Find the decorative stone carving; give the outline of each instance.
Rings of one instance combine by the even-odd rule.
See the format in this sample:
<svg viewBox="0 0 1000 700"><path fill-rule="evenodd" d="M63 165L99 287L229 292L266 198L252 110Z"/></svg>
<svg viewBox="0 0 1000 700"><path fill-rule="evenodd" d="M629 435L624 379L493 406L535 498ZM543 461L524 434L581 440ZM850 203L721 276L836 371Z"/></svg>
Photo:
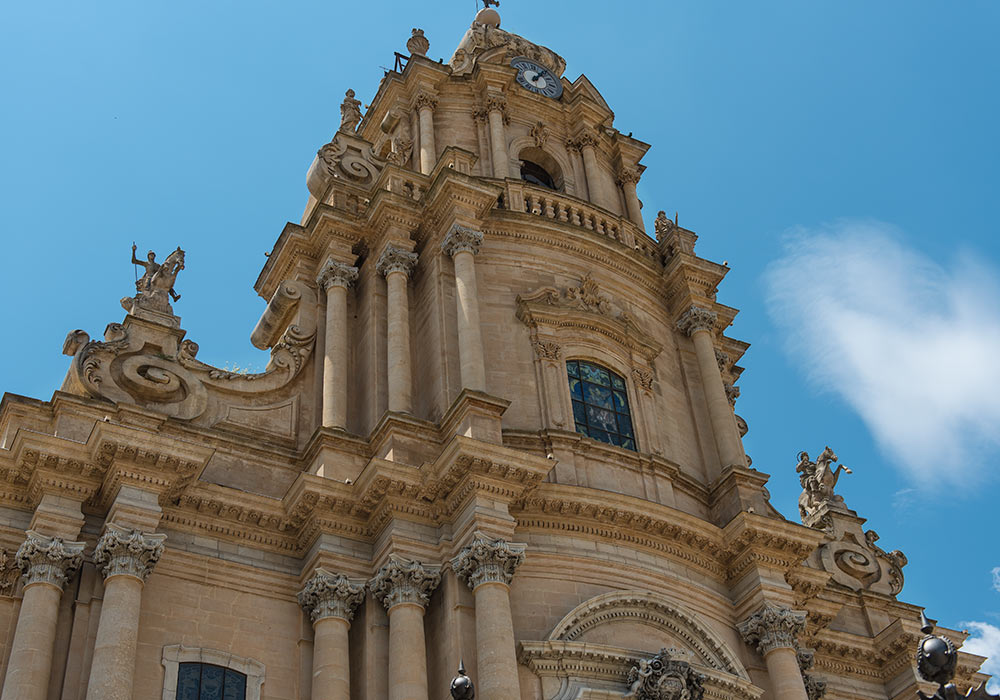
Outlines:
<svg viewBox="0 0 1000 700"><path fill-rule="evenodd" d="M553 342L539 341L535 341L531 344L535 352L536 356L543 360L558 361L561 356L561 346Z"/></svg>
<svg viewBox="0 0 1000 700"><path fill-rule="evenodd" d="M659 653L650 660L640 660L638 665L632 667L627 678L629 690L624 697L635 700L702 700L704 693L704 683L707 677L695 671L688 662L672 658L677 654L676 650L661 649Z"/></svg>
<svg viewBox="0 0 1000 700"><path fill-rule="evenodd" d="M806 623L806 612L794 611L767 602L763 609L738 625L739 632L746 643L755 648L763 657L778 648L798 649L798 636L804 631Z"/></svg>
<svg viewBox="0 0 1000 700"><path fill-rule="evenodd" d="M389 161L398 166L403 166L410 160L414 144L409 119L404 117L399 120L394 134L391 140L391 151L389 155Z"/></svg>
<svg viewBox="0 0 1000 700"><path fill-rule="evenodd" d="M14 557L9 554L7 550L0 550L0 595L5 595L9 596L13 594L17 581L21 573L16 562Z"/></svg>
<svg viewBox="0 0 1000 700"><path fill-rule="evenodd" d="M419 256L415 253L391 246L387 246L379 258L376 264L376 269L379 274L388 277L389 274L396 272L402 272L409 277L417 262Z"/></svg>
<svg viewBox="0 0 1000 700"><path fill-rule="evenodd" d="M436 110L438 103L438 99L434 96L425 92L421 92L414 98L414 107L418 112L424 108L428 108L432 111Z"/></svg>
<svg viewBox="0 0 1000 700"><path fill-rule="evenodd" d="M728 371L732 364L732 360L729 354L717 348L715 350L715 356L721 373Z"/></svg>
<svg viewBox="0 0 1000 700"><path fill-rule="evenodd" d="M517 35L505 31L491 23L475 23L463 38L450 61L453 73L457 75L463 75L472 71L477 61L483 58L490 63L497 63L506 66L516 57L526 57L542 65L550 70L558 77L564 73L566 66L565 60L549 49L531 42ZM492 50L503 47L502 51Z"/></svg>
<svg viewBox="0 0 1000 700"><path fill-rule="evenodd" d="M472 114L474 121L481 123L486 123L488 120L488 113L486 109L480 108L472 110Z"/></svg>
<svg viewBox="0 0 1000 700"><path fill-rule="evenodd" d="M633 368L631 372L633 379L638 387L646 391L652 391L653 388L654 378L652 371L644 368Z"/></svg>
<svg viewBox="0 0 1000 700"><path fill-rule="evenodd" d="M681 316L676 325L679 330L689 336L701 330L713 331L718 317L715 312L696 306L692 306Z"/></svg>
<svg viewBox="0 0 1000 700"><path fill-rule="evenodd" d="M548 130L543 122L539 121L530 129L529 136L532 138L538 148L544 148L548 138Z"/></svg>
<svg viewBox="0 0 1000 700"><path fill-rule="evenodd" d="M345 94L345 98L341 106L341 118L340 131L351 133L355 132L359 123L362 119L361 101L356 99L354 90L348 89Z"/></svg>
<svg viewBox="0 0 1000 700"><path fill-rule="evenodd" d="M677 227L676 222L671 220L667 217L666 212L661 210L659 211L654 223L654 228L656 236L656 240L660 242Z"/></svg>
<svg viewBox="0 0 1000 700"><path fill-rule="evenodd" d="M803 679L807 695L810 700L821 700L825 695L827 688L827 682L821 678L811 674L803 674Z"/></svg>
<svg viewBox="0 0 1000 700"><path fill-rule="evenodd" d="M349 289L358 278L359 274L358 268L334 261L331 257L326 262L317 278L317 284L328 292L333 286L338 286Z"/></svg>
<svg viewBox="0 0 1000 700"><path fill-rule="evenodd" d="M887 552L876 544L879 538L874 531L870 530L862 534L864 520L845 510L835 510L823 505L819 511L810 518L807 524L814 527L822 525L830 539L820 547L812 559L813 565L830 573L834 583L854 591L868 590L885 595L896 595L901 592L904 583L903 568L907 563L907 557L900 551Z"/></svg>
<svg viewBox="0 0 1000 700"><path fill-rule="evenodd" d="M624 167L618 172L617 183L620 187L626 184L635 184L639 182L641 178L640 172L634 168Z"/></svg>
<svg viewBox="0 0 1000 700"><path fill-rule="evenodd" d="M587 147L597 148L599 144L599 139L597 135L590 130L586 130L575 137L575 149L582 150Z"/></svg>
<svg viewBox="0 0 1000 700"><path fill-rule="evenodd" d="M509 543L503 540L489 540L478 533L473 542L451 561L457 575L468 583L473 590L480 585L486 583L502 583L509 586L517 568L524 562L526 545Z"/></svg>
<svg viewBox="0 0 1000 700"><path fill-rule="evenodd" d="M425 607L429 601L430 595L440 583L440 572L438 567L425 567L418 562L393 558L384 566L370 582L370 591L388 610L397 605L408 603Z"/></svg>
<svg viewBox="0 0 1000 700"><path fill-rule="evenodd" d="M424 30L417 28L413 28L411 38L407 41L406 46L411 55L422 56L426 56L430 46L429 40L425 37Z"/></svg>
<svg viewBox="0 0 1000 700"><path fill-rule="evenodd" d="M834 492L836 486L842 473L852 474L852 470L843 465L838 465L835 471L829 466L840 460L828 445L815 462L811 461L807 452L800 452L798 456L799 462L796 468L803 491L799 501L799 511L803 522L816 513L822 505L837 509L845 509L843 498Z"/></svg>
<svg viewBox="0 0 1000 700"><path fill-rule="evenodd" d="M358 605L363 601L365 594L364 585L353 583L346 577L340 574L333 574L323 569L317 569L298 596L298 602L314 623L324 618L337 617L350 622Z"/></svg>
<svg viewBox="0 0 1000 700"><path fill-rule="evenodd" d="M137 293L135 297L125 297L121 299L121 305L129 313L140 315L142 310L173 316L173 311L169 300L177 301L182 297L174 291L174 285L179 272L184 269L185 252L179 247L174 251L161 263L155 262L156 255L154 251L149 251L146 260L138 260L135 255L137 246L132 244L132 264L144 266L145 273L135 283Z"/></svg>
<svg viewBox="0 0 1000 700"><path fill-rule="evenodd" d="M352 131L340 130L334 137L332 141L320 148L307 176L307 184L310 194L319 201L324 199L327 189L334 180L341 180L363 187L371 186L379 176L386 165L386 161L377 156L371 144Z"/></svg>
<svg viewBox="0 0 1000 700"><path fill-rule="evenodd" d="M474 255L477 254L485 238L481 232L455 224L442 242L442 250L448 255L453 257L460 252L469 252Z"/></svg>
<svg viewBox="0 0 1000 700"><path fill-rule="evenodd" d="M26 539L15 555L15 562L22 575L22 580L25 586L37 583L48 583L61 589L81 565L85 543L81 542L67 542L57 537L48 537L32 530L28 530Z"/></svg>
<svg viewBox="0 0 1000 700"><path fill-rule="evenodd" d="M735 406L736 401L741 394L741 389L729 383L725 383L724 386L727 398L731 406Z"/></svg>
<svg viewBox="0 0 1000 700"><path fill-rule="evenodd" d="M94 562L100 569L105 579L120 575L128 575L145 582L164 551L165 534L150 534L134 529L125 528L109 523L104 534L100 539L94 554Z"/></svg>

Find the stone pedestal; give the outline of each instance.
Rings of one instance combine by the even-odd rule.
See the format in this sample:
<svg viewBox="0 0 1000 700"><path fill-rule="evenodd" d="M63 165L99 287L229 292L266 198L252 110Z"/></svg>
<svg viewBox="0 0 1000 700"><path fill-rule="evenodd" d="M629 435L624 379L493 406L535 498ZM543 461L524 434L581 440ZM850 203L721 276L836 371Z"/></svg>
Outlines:
<svg viewBox="0 0 1000 700"><path fill-rule="evenodd" d="M300 604L310 617L314 630L312 698L319 700L350 700L349 630L354 611L364 598L364 585L351 583L345 576L333 574L322 569L318 569L298 596Z"/></svg>
<svg viewBox="0 0 1000 700"><path fill-rule="evenodd" d="M476 614L476 639L478 667L478 687L480 700L506 700L520 697L520 689L509 590L509 585L517 568L524 560L525 545L511 544L501 540L490 540L477 534L473 543L464 549L452 562L455 571L474 590Z"/></svg>
<svg viewBox="0 0 1000 700"><path fill-rule="evenodd" d="M105 593L99 622L87 692L87 700L131 700L133 686L142 591L144 584L163 552L163 545L166 535L149 534L109 523L95 550L94 559L105 579Z"/></svg>
<svg viewBox="0 0 1000 700"><path fill-rule="evenodd" d="M15 560L24 577L23 596L3 687L2 700L47 700L57 620L63 588L67 580L71 578L82 562L83 542L66 542L59 538L50 538L29 529L25 541L17 552Z"/></svg>
<svg viewBox="0 0 1000 700"><path fill-rule="evenodd" d="M797 638L805 628L806 616L804 612L794 611L767 603L764 608L739 625L739 630L745 642L756 649L764 657L775 700L809 700L806 690L797 654L798 645Z"/></svg>
<svg viewBox="0 0 1000 700"><path fill-rule="evenodd" d="M347 415L348 355L348 335L347 300L348 290L358 277L358 269L329 259L317 279L317 283L326 291L327 296L323 382L323 427L346 428Z"/></svg>
<svg viewBox="0 0 1000 700"><path fill-rule="evenodd" d="M408 295L408 279L417 261L417 255L408 251L387 245L377 263L377 271L385 276L387 285L387 311L388 321L387 344L388 368L388 407L391 412L412 412L412 379L410 339Z"/></svg>
<svg viewBox="0 0 1000 700"><path fill-rule="evenodd" d="M483 241L483 233L457 225L451 230L441 246L444 252L453 258L455 270L459 348L462 388L477 391L485 391L486 384L482 332L479 312L477 279L475 265L475 257Z"/></svg>
<svg viewBox="0 0 1000 700"><path fill-rule="evenodd" d="M428 700L427 659L424 628L424 613L431 594L440 582L440 574L437 568L426 568L416 562L394 559L382 568L370 584L373 595L382 602L388 612L389 622L389 700Z"/></svg>

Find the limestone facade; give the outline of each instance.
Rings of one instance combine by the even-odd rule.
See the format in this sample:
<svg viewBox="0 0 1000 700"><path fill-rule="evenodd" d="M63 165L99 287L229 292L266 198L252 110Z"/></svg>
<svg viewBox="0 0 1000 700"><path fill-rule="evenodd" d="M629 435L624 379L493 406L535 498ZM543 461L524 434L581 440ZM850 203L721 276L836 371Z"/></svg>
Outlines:
<svg viewBox="0 0 1000 700"><path fill-rule="evenodd" d="M151 254L123 321L109 324L101 341L78 329L67 336L68 376L49 402L5 394L0 409L0 667L3 700L152 700L185 698L192 668L222 669L233 697L275 700L428 700L444 698L462 660L481 700L586 700L620 698L911 700L919 688L912 655L920 635L919 608L899 600L906 557L877 546L878 536L834 494L836 455L802 456L803 523L789 521L770 506L766 475L753 468L741 445L748 424L734 412L746 343L725 335L738 312L715 297L728 268L696 255L696 235L661 214L647 235L637 190L648 145L613 127L613 111L586 77L568 80L564 58L500 27L496 10L481 11L448 63L428 59L429 37L414 29L407 59L386 75L366 111L349 91L334 139L320 148L306 179L310 194L303 218L283 229L254 287L268 303L250 341L272 355L262 374L232 373L204 364L175 314L185 253L178 248L160 265ZM959 671L962 685L981 682L980 658L965 654Z"/></svg>

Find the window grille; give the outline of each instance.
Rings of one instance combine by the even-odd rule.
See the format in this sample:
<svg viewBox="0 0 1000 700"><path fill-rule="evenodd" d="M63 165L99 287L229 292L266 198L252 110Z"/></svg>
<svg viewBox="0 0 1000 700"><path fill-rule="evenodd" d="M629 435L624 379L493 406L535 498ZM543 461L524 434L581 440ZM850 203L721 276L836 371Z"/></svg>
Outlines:
<svg viewBox="0 0 1000 700"><path fill-rule="evenodd" d="M636 451L637 449L625 380L619 375L601 366L581 360L567 361L567 367L576 431L599 441Z"/></svg>

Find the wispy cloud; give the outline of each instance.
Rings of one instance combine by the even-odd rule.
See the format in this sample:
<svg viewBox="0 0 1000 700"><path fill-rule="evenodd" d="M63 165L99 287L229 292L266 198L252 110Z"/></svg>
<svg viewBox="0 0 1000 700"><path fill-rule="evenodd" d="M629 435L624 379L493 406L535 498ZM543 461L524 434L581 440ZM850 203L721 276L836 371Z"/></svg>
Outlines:
<svg viewBox="0 0 1000 700"><path fill-rule="evenodd" d="M987 661L983 665L980 670L995 677L990 682L988 688L993 693L1000 691L1000 653L1000 628L987 623L977 622L963 622L962 626L968 628L972 634L961 647L962 651L988 657Z"/></svg>
<svg viewBox="0 0 1000 700"><path fill-rule="evenodd" d="M1000 592L1000 567L997 567L992 570L993 586L996 591Z"/></svg>
<svg viewBox="0 0 1000 700"><path fill-rule="evenodd" d="M986 456L1000 448L1000 364L995 357L1000 343L1000 285L997 272L969 254L960 254L946 267L905 244L899 231L877 222L847 222L817 230L799 230L790 237L785 254L766 273L770 310L776 323L786 331L790 350L817 386L840 395L863 419L884 452L923 486L941 480L957 482L988 473Z"/></svg>

